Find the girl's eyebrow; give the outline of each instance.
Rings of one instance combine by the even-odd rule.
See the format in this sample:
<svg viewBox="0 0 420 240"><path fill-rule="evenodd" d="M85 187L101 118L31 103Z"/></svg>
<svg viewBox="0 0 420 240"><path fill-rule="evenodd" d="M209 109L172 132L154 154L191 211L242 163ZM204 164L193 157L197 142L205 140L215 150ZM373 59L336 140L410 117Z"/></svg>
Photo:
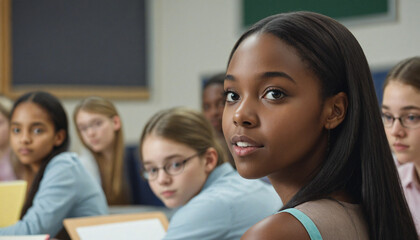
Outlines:
<svg viewBox="0 0 420 240"><path fill-rule="evenodd" d="M401 109L403 110L420 110L420 107L412 105L408 105L410 106L406 106Z"/></svg>
<svg viewBox="0 0 420 240"><path fill-rule="evenodd" d="M39 122L35 122L30 125L32 126L44 126L45 124L46 123Z"/></svg>
<svg viewBox="0 0 420 240"><path fill-rule="evenodd" d="M275 78L275 77L284 78L289 80L295 84L296 84L296 81L289 75L284 72L281 72L274 71L270 72L265 72L261 74L260 79ZM225 78L225 80L230 81L236 81L235 77L233 75L227 74Z"/></svg>
<svg viewBox="0 0 420 240"><path fill-rule="evenodd" d="M87 120L89 121L83 122L79 122L80 125L81 123L81 125L86 123L87 124L88 124L99 121L101 121L105 120L99 117L94 117L94 118Z"/></svg>
<svg viewBox="0 0 420 240"><path fill-rule="evenodd" d="M180 154L174 154L170 155L164 158L163 161L164 162L166 162L174 158L180 157L184 157ZM151 164L153 163L150 161L146 161L148 160L144 161L143 162L144 165Z"/></svg>
<svg viewBox="0 0 420 240"><path fill-rule="evenodd" d="M89 120L91 121L88 122L100 121L104 119L100 117L95 117Z"/></svg>
<svg viewBox="0 0 420 240"><path fill-rule="evenodd" d="M45 123L41 122L35 122L30 124L32 126L45 126ZM14 125L23 125L21 123L14 121L16 122L12 122L9 124Z"/></svg>
<svg viewBox="0 0 420 240"><path fill-rule="evenodd" d="M279 72L276 71L272 72L267 72L263 73L261 77L262 79L271 78L279 77L280 78L285 78L289 80L295 84L296 84L295 80L290 76L284 72Z"/></svg>
<svg viewBox="0 0 420 240"><path fill-rule="evenodd" d="M407 105L409 106L405 106L399 110L420 110L420 107L412 105ZM382 105L382 109L384 109L389 110L390 108L386 105Z"/></svg>

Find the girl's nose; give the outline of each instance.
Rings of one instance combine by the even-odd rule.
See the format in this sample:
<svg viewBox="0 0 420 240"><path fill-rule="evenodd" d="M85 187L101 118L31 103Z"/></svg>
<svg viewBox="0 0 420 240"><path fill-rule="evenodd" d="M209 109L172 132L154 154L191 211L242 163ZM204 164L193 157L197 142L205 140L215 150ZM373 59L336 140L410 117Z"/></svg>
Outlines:
<svg viewBox="0 0 420 240"><path fill-rule="evenodd" d="M26 144L30 143L31 141L31 137L29 133L30 132L24 131L23 131L20 138L20 142Z"/></svg>
<svg viewBox="0 0 420 240"><path fill-rule="evenodd" d="M162 169L159 169L158 175L156 181L161 185L166 185L170 183L172 179L172 176L167 173Z"/></svg>
<svg viewBox="0 0 420 240"><path fill-rule="evenodd" d="M391 134L396 137L401 138L405 137L407 134L407 129L404 127L402 125L399 119L395 119L393 124L391 128Z"/></svg>
<svg viewBox="0 0 420 240"><path fill-rule="evenodd" d="M233 117L233 123L237 126L241 126L246 128L250 128L254 127L258 125L258 118L252 103L249 101L245 99L244 98L236 110Z"/></svg>

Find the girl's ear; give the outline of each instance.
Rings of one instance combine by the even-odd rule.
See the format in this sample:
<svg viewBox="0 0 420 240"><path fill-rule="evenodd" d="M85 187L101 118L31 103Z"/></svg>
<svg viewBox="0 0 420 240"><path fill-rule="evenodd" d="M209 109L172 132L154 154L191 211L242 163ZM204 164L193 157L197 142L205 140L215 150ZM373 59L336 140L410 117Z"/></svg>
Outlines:
<svg viewBox="0 0 420 240"><path fill-rule="evenodd" d="M114 127L114 131L117 131L121 129L121 120L119 116L117 115L116 115L112 117L113 127Z"/></svg>
<svg viewBox="0 0 420 240"><path fill-rule="evenodd" d="M209 148L208 148L204 156L205 160L205 171L208 175L210 173L216 168L218 160L218 154L215 148L211 147Z"/></svg>
<svg viewBox="0 0 420 240"><path fill-rule="evenodd" d="M324 107L325 110L327 115L324 127L327 129L333 129L337 127L345 118L347 110L348 104L348 99L346 93L342 92L341 92L326 100Z"/></svg>
<svg viewBox="0 0 420 240"><path fill-rule="evenodd" d="M60 130L55 134L54 145L55 147L56 145L56 147L61 145L64 141L66 137L66 131L62 129Z"/></svg>

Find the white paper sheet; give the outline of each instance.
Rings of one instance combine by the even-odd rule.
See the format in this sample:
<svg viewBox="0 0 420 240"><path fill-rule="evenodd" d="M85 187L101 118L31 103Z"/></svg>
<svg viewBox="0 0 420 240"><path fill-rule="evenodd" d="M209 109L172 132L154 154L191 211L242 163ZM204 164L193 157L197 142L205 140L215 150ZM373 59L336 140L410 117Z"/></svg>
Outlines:
<svg viewBox="0 0 420 240"><path fill-rule="evenodd" d="M95 240L99 239L104 240L113 240L117 239L132 240L161 240L164 236L166 232L163 227L161 223L158 219L149 219L145 220L141 220L120 222L118 223L104 224L92 226L80 227L76 229L79 235L81 240Z"/></svg>
<svg viewBox="0 0 420 240"><path fill-rule="evenodd" d="M27 235L23 236L0 236L0 240L47 240L49 239L49 235Z"/></svg>

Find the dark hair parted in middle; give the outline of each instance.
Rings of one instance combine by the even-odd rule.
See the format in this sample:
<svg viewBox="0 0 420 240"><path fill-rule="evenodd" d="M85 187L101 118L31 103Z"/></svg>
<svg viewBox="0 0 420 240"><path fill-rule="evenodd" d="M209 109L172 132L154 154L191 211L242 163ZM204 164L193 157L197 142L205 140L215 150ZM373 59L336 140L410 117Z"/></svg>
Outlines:
<svg viewBox="0 0 420 240"><path fill-rule="evenodd" d="M42 162L40 168L38 172L35 176L31 186L27 197L22 210L21 217L25 215L27 211L32 205L33 200L38 190L41 181L44 175L45 170L48 164L52 158L61 153L67 151L69 146L68 125L67 115L63 107L58 99L54 96L49 93L41 91L35 91L33 92L29 92L23 95L16 100L14 104L10 114L10 119L15 111L15 110L19 105L26 102L30 102L36 104L41 108L45 110L54 126L56 132L64 129L65 135L64 139L61 145L54 147L52 151Z"/></svg>
<svg viewBox="0 0 420 240"><path fill-rule="evenodd" d="M351 32L338 22L328 17L316 13L306 12L295 12L275 15L261 20L244 33L236 43L230 55L229 62L238 47L244 39L255 34L272 34L295 49L298 55L306 65L315 75L319 81L321 87L320 94L324 100L340 92L344 92L348 98L348 106L345 120L337 127L330 132L329 147L329 152L313 178L308 181L283 208L291 208L306 202L327 197L335 191L344 190L362 205L368 225L370 239L412 239L414 226L399 183L398 176L382 123L380 111L368 63L361 47Z"/></svg>

